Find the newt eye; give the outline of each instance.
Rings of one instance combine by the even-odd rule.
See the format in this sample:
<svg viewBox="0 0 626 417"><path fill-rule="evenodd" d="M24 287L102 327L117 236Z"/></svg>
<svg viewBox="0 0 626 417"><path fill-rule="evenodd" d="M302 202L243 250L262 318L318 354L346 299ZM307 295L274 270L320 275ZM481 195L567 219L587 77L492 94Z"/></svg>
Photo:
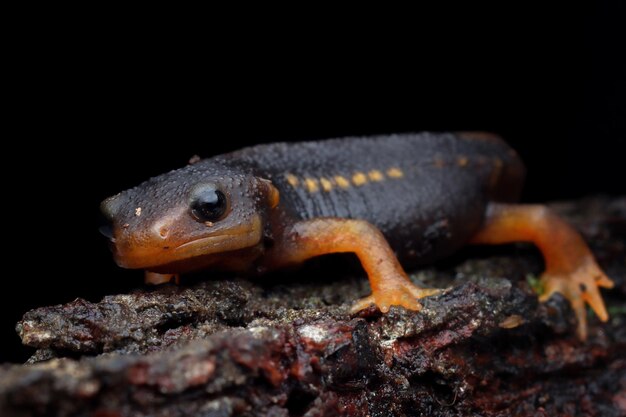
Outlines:
<svg viewBox="0 0 626 417"><path fill-rule="evenodd" d="M214 222L220 220L226 212L228 204L227 199L224 193L212 187L207 187L197 191L193 197L190 205L192 217L201 222Z"/></svg>

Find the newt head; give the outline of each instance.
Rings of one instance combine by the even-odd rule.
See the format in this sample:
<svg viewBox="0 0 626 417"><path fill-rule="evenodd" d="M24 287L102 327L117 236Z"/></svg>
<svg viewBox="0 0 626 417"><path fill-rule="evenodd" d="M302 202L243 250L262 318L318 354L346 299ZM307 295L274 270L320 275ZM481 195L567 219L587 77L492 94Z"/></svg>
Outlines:
<svg viewBox="0 0 626 417"><path fill-rule="evenodd" d="M255 247L263 240L263 214L278 203L278 192L269 181L236 171L214 160L206 160L151 179L135 187L107 199L101 203L101 211L111 223L107 231L102 232L110 238L114 258L118 265L127 268L140 268L156 272L174 273L197 269L216 263L225 253Z"/></svg>

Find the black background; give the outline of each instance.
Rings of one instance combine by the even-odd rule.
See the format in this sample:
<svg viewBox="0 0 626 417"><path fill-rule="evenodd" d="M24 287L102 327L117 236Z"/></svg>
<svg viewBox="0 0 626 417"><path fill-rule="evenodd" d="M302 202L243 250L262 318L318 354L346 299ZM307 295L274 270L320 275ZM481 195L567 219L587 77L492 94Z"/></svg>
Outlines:
<svg viewBox="0 0 626 417"><path fill-rule="evenodd" d="M626 82L623 6L609 1L586 9L467 10L454 19L443 13L436 21L423 14L407 14L401 22L395 18L319 20L311 23L289 20L284 27L262 22L251 28L244 22L226 29L190 29L158 35L158 30L123 34L108 25L55 28L44 36L36 36L15 60L17 93L12 109L15 149L3 155L20 166L5 170L5 262L7 266L0 318L0 361L23 361L31 351L21 347L12 327L25 311L38 306L67 302L80 296L96 302L104 294L128 291L142 283L142 273L116 268L103 238L98 233L100 200L150 177L185 164L192 155L209 156L260 142L303 140L342 136L429 130L486 130L501 134L520 152L529 169L524 201L567 199L602 193L625 195L624 127Z"/></svg>

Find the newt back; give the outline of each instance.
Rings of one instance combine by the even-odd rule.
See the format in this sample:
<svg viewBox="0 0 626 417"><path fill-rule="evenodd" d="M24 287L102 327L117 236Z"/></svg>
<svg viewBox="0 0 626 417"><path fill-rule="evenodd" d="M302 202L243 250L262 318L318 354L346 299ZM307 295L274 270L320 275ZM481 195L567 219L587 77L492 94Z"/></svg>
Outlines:
<svg viewBox="0 0 626 417"><path fill-rule="evenodd" d="M523 183L524 167L514 151L496 136L480 134L421 133L348 138L298 143L278 143L255 146L223 156L225 160L242 167L253 167L255 174L270 179L280 192L282 215L299 220L330 217L366 220L379 228L404 263L426 263L448 255L466 242L481 225L488 201L515 201L518 197Z"/></svg>

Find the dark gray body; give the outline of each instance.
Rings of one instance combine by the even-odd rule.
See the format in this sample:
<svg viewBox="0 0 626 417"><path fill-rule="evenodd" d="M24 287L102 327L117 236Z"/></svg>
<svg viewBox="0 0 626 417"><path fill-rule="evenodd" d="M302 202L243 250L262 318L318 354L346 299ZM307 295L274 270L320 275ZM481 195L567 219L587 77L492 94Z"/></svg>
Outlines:
<svg viewBox="0 0 626 417"><path fill-rule="evenodd" d="M412 264L429 262L448 255L462 245L481 227L488 202L493 201L511 202L516 200L520 193L524 175L524 167L514 151L499 138L485 134L422 133L358 138L350 138L298 143L278 143L256 146L207 160L220 161L234 170L252 171L254 175L271 180L280 192L280 215L271 217L269 229L281 229L296 221L321 217L335 217L367 220L377 226L383 233L402 262ZM367 174L374 170L384 173L393 168L402 172L402 176L394 178L387 175L380 181L370 181L358 186L353 183L347 188L340 188L332 178L338 175L350 180L357 173ZM318 191L311 192L302 181L307 178L317 180L325 178L333 181L332 191L324 191L318 182ZM297 187L287 181L287 173L300 179Z"/></svg>

